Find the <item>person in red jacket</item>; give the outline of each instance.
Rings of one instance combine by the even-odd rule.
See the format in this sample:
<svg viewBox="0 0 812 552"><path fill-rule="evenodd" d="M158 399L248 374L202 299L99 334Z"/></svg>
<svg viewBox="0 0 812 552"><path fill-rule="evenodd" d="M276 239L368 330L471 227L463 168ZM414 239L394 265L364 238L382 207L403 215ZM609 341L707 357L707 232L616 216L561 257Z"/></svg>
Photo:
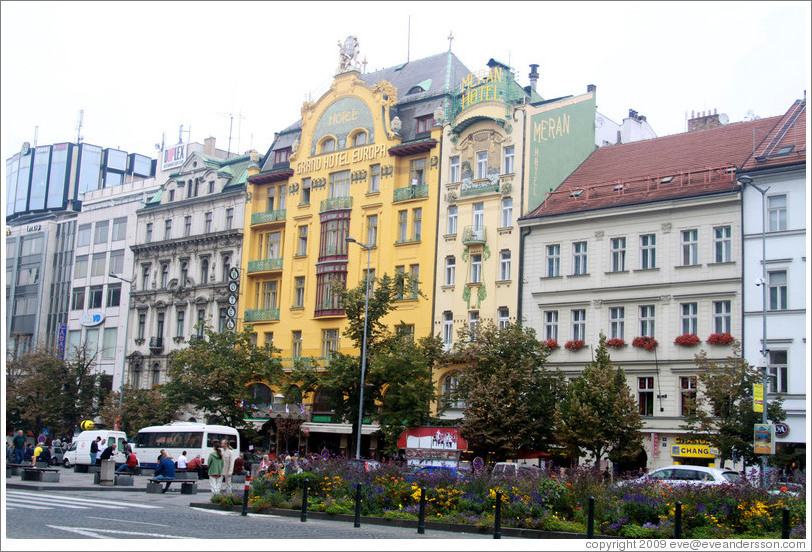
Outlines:
<svg viewBox="0 0 812 552"><path fill-rule="evenodd" d="M127 472L134 468L138 467L138 461L136 456L134 452L130 451L126 459L126 463L121 465L116 471L118 473Z"/></svg>

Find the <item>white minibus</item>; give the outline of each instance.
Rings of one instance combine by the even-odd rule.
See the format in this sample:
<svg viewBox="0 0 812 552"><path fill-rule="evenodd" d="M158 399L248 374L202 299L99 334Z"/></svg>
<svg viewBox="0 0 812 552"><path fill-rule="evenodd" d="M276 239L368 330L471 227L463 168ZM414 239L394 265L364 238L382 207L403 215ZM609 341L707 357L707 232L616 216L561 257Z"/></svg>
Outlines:
<svg viewBox="0 0 812 552"><path fill-rule="evenodd" d="M134 450L141 467L156 468L161 449L165 450L175 461L185 450L187 459L192 460L197 454L206 462L213 449L213 443L217 441L222 442L227 439L231 447L239 452L240 439L237 430L231 427L219 425L211 425L193 422L176 422L163 426L153 426L142 428L136 436Z"/></svg>

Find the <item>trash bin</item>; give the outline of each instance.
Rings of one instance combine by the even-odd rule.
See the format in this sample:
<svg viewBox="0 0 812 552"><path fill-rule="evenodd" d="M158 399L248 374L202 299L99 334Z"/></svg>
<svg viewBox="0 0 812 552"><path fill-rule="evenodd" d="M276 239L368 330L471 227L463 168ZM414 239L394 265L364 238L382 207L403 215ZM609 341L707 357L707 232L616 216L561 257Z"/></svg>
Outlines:
<svg viewBox="0 0 812 552"><path fill-rule="evenodd" d="M115 461L111 459L101 461L100 480L100 485L105 486L113 486L115 483Z"/></svg>

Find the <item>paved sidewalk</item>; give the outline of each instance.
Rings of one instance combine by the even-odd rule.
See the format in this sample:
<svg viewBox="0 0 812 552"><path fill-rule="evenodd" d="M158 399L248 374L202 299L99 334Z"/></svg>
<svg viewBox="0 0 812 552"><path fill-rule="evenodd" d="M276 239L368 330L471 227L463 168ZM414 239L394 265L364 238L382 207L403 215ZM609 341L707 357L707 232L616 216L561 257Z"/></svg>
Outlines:
<svg viewBox="0 0 812 552"><path fill-rule="evenodd" d="M22 481L22 475L16 475L9 477L3 477L6 489L44 490L89 491L146 492L146 485L155 470L149 469L142 470L142 474L133 476L133 486L104 486L94 483L94 473L77 473L71 468L57 467L60 471L60 482ZM197 480L198 494L211 494L210 484L208 479ZM232 483L234 489L242 489L244 484ZM180 488L176 483L171 488Z"/></svg>

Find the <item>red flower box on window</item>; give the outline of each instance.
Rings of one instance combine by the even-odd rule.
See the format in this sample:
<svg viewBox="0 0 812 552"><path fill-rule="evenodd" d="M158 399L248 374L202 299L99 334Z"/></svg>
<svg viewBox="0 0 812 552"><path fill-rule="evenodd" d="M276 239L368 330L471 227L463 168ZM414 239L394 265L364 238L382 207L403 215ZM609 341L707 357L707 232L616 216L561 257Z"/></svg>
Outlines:
<svg viewBox="0 0 812 552"><path fill-rule="evenodd" d="M550 338L551 339L547 339L544 343L550 350L554 350L558 348L559 346L557 340Z"/></svg>
<svg viewBox="0 0 812 552"><path fill-rule="evenodd" d="M650 352L654 350L657 347L658 343L653 337L646 336L636 337L631 344L635 347L644 349Z"/></svg>
<svg viewBox="0 0 812 552"><path fill-rule="evenodd" d="M585 344L583 340L570 340L565 343L565 348L571 351L575 351L579 350L584 347Z"/></svg>
<svg viewBox="0 0 812 552"><path fill-rule="evenodd" d="M715 333L711 334L707 340L708 343L714 345L729 345L733 343L735 339L728 331L723 333Z"/></svg>
<svg viewBox="0 0 812 552"><path fill-rule="evenodd" d="M685 335L678 336L675 340L675 344L686 346L694 346L700 343L700 338L695 334L683 334Z"/></svg>
<svg viewBox="0 0 812 552"><path fill-rule="evenodd" d="M623 339L617 338L612 338L607 340L606 340L605 344L609 347L616 348L620 348L624 346L625 346L625 341Z"/></svg>

